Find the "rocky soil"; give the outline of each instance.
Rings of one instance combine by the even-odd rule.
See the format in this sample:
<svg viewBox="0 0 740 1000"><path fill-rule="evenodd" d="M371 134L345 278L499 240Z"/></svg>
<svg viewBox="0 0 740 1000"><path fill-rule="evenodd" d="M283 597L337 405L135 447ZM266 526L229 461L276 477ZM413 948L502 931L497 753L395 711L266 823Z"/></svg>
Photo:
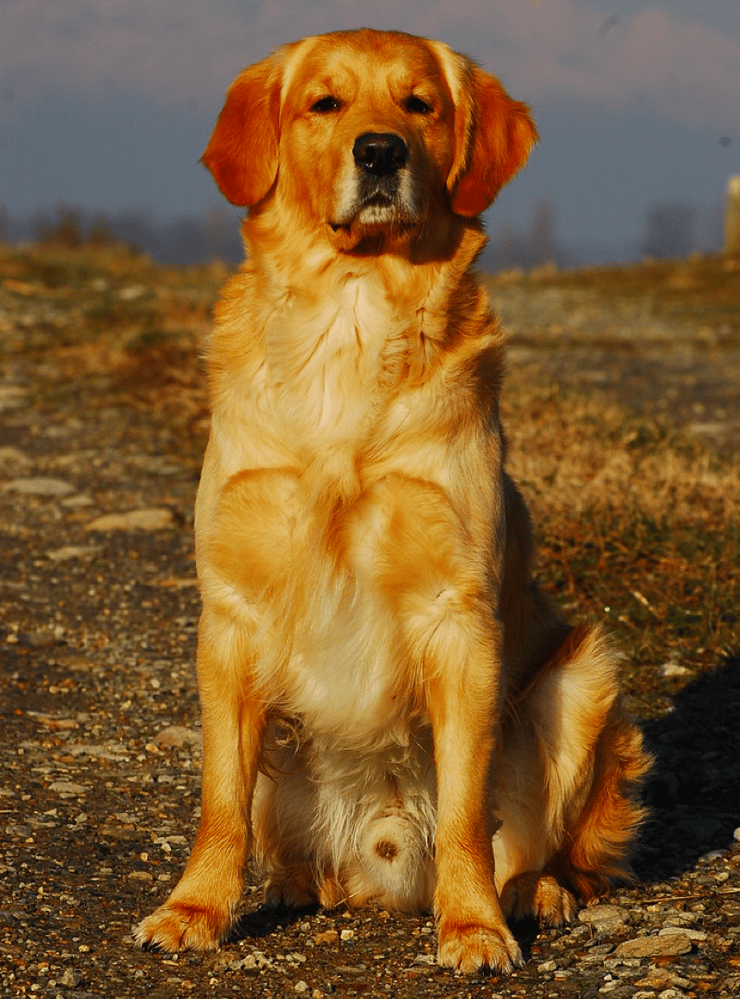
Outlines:
<svg viewBox="0 0 740 1000"><path fill-rule="evenodd" d="M7 997L600 997L730 997L740 995L740 660L737 647L713 652L711 669L685 676L655 667L655 709L643 711L645 731L659 761L646 793L654 812L634 861L638 880L583 910L574 925L557 931L516 926L528 962L509 977L463 977L436 968L434 927L430 918L398 916L384 911L274 914L262 910L256 877L248 878L242 921L230 942L214 954L165 956L140 952L132 944L131 927L164 898L184 865L198 820L201 749L193 663L198 606L192 539L192 508L208 423L197 351L222 274L220 267L168 272L113 246L93 251L0 248L0 709L3 736L0 755L0 992ZM716 272L721 292L701 295L700 264L665 274L695 298L674 312L650 291L649 273L635 294L608 297L602 275L503 277L491 289L511 335L511 366L524 365L537 376L671 420L686 438L699 438L736 467L740 427L740 286L727 269Z"/></svg>

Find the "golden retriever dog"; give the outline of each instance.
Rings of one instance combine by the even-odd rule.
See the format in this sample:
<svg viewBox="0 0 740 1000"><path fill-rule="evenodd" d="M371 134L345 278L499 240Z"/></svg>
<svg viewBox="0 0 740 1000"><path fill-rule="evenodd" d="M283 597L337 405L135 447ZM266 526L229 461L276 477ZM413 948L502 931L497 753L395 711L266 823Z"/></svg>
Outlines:
<svg viewBox="0 0 740 1000"><path fill-rule="evenodd" d="M203 606L197 655L204 744L201 823L186 870L168 900L136 929L140 945L169 952L214 948L227 937L238 913L246 861L251 855L266 872L265 902L286 907L378 905L436 914L439 964L462 970L511 970L522 958L506 919L529 915L558 926L620 871L642 813L633 790L649 764L639 733L620 705L614 652L598 628L568 626L532 580L531 529L525 502L505 471L505 443L499 416L504 339L472 267L485 241L479 215L524 163L537 136L527 106L511 99L496 79L443 44L398 33L357 30L303 39L244 70L232 85L203 159L227 199L249 209L243 228L248 260L224 288L207 354L213 420L196 507L196 549Z"/></svg>

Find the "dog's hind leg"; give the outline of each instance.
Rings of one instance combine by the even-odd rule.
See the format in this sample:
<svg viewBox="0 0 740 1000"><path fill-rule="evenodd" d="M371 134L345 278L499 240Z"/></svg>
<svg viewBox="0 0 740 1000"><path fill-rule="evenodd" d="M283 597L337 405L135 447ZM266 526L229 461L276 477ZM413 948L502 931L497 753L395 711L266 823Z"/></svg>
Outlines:
<svg viewBox="0 0 740 1000"><path fill-rule="evenodd" d="M254 837L253 858L265 877L263 889L265 905L272 908L304 909L320 903L317 881L317 863L315 837L313 831L316 809L316 787L310 776L310 744L297 721L275 718L268 727L263 757L263 772L258 775L252 810Z"/></svg>
<svg viewBox="0 0 740 1000"><path fill-rule="evenodd" d="M574 917L575 905L570 890L585 901L606 888L609 879L627 874L626 855L644 814L633 793L651 763L643 748L641 734L622 707L616 679L616 660L611 647L599 630L583 626L573 630L554 656L531 679L524 690L510 699L504 719L502 755L497 760L496 798L501 825L494 839L497 877L506 914L515 917L533 916L545 923L558 925Z"/></svg>

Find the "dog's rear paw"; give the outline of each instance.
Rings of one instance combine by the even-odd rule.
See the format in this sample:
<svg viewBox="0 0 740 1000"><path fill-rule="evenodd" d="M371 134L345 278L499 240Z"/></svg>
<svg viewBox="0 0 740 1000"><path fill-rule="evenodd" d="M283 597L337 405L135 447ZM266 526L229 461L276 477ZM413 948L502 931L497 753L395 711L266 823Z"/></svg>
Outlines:
<svg viewBox="0 0 740 1000"><path fill-rule="evenodd" d="M264 903L270 908L306 909L316 905L319 900L315 877L308 865L296 865L288 868L273 872L268 877L264 886Z"/></svg>
<svg viewBox="0 0 740 1000"><path fill-rule="evenodd" d="M205 951L216 949L228 932L231 922L230 914L193 904L172 902L167 902L139 924L134 933L136 943L145 950L158 951L172 954L187 950Z"/></svg>
<svg viewBox="0 0 740 1000"><path fill-rule="evenodd" d="M506 926L496 927L469 925L457 925L443 921L439 930L438 964L467 973L473 973L481 969L506 973L523 964L521 952L515 939Z"/></svg>
<svg viewBox="0 0 740 1000"><path fill-rule="evenodd" d="M578 909L576 901L572 894L557 882L554 877L538 872L524 872L509 880L505 886L501 895L501 904L506 917L518 920L533 916L541 925L558 927L571 922L575 917Z"/></svg>

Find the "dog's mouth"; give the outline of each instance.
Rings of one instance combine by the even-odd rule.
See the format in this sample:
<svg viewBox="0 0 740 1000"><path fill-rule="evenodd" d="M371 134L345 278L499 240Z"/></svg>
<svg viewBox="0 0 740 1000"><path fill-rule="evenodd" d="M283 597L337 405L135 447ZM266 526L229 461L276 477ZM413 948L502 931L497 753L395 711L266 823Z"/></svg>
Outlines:
<svg viewBox="0 0 740 1000"><path fill-rule="evenodd" d="M400 199L381 192L359 199L352 207L352 211L335 220L329 220L329 225L334 232L367 229L387 229L395 231L411 228L417 224L418 219Z"/></svg>
<svg viewBox="0 0 740 1000"><path fill-rule="evenodd" d="M332 233L350 235L356 238L385 235L401 238L411 232L419 225L420 219L418 210L406 202L399 192L392 194L382 191L376 191L357 198L348 209L337 218L327 220Z"/></svg>
<svg viewBox="0 0 740 1000"><path fill-rule="evenodd" d="M397 190L391 194L381 190L377 190L361 199L361 206L358 216L380 214L398 214L401 207Z"/></svg>

